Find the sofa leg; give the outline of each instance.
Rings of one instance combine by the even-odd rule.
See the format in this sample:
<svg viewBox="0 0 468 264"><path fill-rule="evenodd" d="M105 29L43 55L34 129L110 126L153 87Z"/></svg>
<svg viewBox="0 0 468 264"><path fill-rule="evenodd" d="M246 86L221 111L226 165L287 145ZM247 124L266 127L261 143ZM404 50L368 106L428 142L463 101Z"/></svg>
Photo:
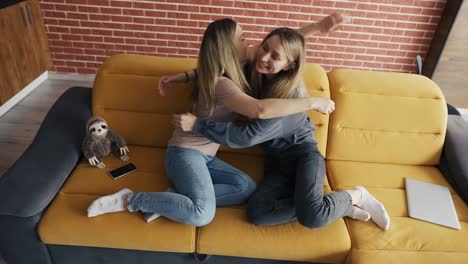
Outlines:
<svg viewBox="0 0 468 264"><path fill-rule="evenodd" d="M459 111L453 106L447 103L448 115L456 115L460 116L461 115Z"/></svg>
<svg viewBox="0 0 468 264"><path fill-rule="evenodd" d="M193 253L193 257L199 262L204 262L208 260L211 256L212 255L203 254Z"/></svg>

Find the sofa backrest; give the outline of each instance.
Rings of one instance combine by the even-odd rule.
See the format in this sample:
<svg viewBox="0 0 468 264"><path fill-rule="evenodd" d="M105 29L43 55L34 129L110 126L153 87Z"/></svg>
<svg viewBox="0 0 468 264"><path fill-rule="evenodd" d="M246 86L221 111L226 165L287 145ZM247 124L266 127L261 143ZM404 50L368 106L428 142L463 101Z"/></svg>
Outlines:
<svg viewBox="0 0 468 264"><path fill-rule="evenodd" d="M98 72L94 85L93 94L93 115L101 116L109 123L109 127L122 135L129 144L159 147L166 147L174 128L170 123L172 113L183 113L188 111L192 87L192 83L179 85L164 97L160 96L158 90L158 84L160 76L173 74L191 70L196 67L196 60L187 58L174 58L124 54L119 54L107 59ZM308 64L305 68L304 80L311 95L330 97L328 81L325 71L318 64ZM317 126L316 134L321 152L325 154L328 123L328 117L312 111L308 114ZM246 150L235 150L222 146L221 151L261 153L257 148Z"/></svg>
<svg viewBox="0 0 468 264"><path fill-rule="evenodd" d="M196 65L196 59L179 58L157 57L138 55L121 54L109 57L101 67L94 82L92 102L93 109L93 115L102 116L108 123L110 128L121 134L126 140L128 144L159 147L165 147L174 129L170 123L172 113L182 113L188 111L189 99L191 95L191 88L190 84L178 86L164 97L159 95L158 84L160 76L174 74L194 69Z"/></svg>
<svg viewBox="0 0 468 264"><path fill-rule="evenodd" d="M438 164L445 136L447 113L446 103L440 88L431 80L423 76L413 74L377 72L359 70L339 69L328 73L332 99L336 104L336 109L330 118L327 152L327 159L369 162L420 165L433 165Z"/></svg>

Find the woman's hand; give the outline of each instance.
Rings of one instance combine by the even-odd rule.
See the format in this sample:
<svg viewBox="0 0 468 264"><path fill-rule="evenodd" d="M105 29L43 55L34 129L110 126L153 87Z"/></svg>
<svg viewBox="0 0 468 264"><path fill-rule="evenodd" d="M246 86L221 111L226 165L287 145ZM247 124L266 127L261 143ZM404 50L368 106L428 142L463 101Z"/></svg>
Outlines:
<svg viewBox="0 0 468 264"><path fill-rule="evenodd" d="M197 117L189 113L184 113L186 114L175 114L174 113L173 118L171 123L175 126L176 129L180 129L183 131L192 131L193 127L194 127L197 120Z"/></svg>
<svg viewBox="0 0 468 264"><path fill-rule="evenodd" d="M328 114L332 113L335 109L335 105L334 101L333 101L328 98L319 96L320 97L310 97L312 101L312 109L317 111L323 114Z"/></svg>
<svg viewBox="0 0 468 264"><path fill-rule="evenodd" d="M165 96L167 93L168 89L174 85L176 80L175 80L174 76L161 76L159 82L159 92L161 96Z"/></svg>
<svg viewBox="0 0 468 264"><path fill-rule="evenodd" d="M328 33L334 30L342 23L346 23L350 21L350 17L344 14L340 13L333 13L333 14L326 17L318 22L317 22L319 30L322 33Z"/></svg>

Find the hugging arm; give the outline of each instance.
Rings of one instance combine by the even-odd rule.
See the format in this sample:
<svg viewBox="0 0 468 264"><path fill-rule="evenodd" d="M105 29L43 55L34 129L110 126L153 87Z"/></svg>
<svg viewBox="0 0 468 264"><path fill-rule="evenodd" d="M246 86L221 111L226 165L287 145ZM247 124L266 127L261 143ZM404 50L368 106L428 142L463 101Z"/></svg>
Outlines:
<svg viewBox="0 0 468 264"><path fill-rule="evenodd" d="M233 93L221 99L224 106L231 111L252 118L267 119L281 117L299 113L313 109L318 111L318 108L321 104L317 97L294 98L288 99L271 98L265 99L257 99L242 92L236 92L238 93ZM222 90L239 91L239 89L230 79L224 78L219 80L216 85L216 90ZM327 102L330 100L326 98Z"/></svg>
<svg viewBox="0 0 468 264"><path fill-rule="evenodd" d="M251 118L266 119L281 117L287 116L311 110L317 111L323 114L329 114L335 110L335 103L327 97L315 97L293 98L285 99L275 98L257 99L241 92L230 97L223 100L224 106L233 112L238 113Z"/></svg>
<svg viewBox="0 0 468 264"><path fill-rule="evenodd" d="M303 113L281 118L265 119L259 119L245 126L238 125L232 122L218 122L211 120L197 120L197 121L192 131L200 133L209 139L217 143L234 148L244 148L259 144L275 138L281 138L293 132L297 128L301 126L305 114Z"/></svg>

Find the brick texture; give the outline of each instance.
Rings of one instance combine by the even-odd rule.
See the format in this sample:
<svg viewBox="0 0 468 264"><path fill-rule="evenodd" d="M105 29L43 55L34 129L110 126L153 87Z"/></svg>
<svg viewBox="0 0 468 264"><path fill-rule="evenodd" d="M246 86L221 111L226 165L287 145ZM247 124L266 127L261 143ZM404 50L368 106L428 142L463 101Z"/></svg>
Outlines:
<svg viewBox="0 0 468 264"><path fill-rule="evenodd" d="M209 22L221 18L228 17L237 21L243 28L249 43L257 45L267 33L279 26L301 27L318 20L336 11L344 11L352 17L352 22L342 26L335 32L328 34L320 34L307 38L307 61L321 64L327 71L336 68L349 68L401 72L416 72L415 57L418 53L424 58L428 50L441 16L446 0L291 0L260 0L238 1L204 0L160 0L156 1L92 0L40 0L54 64L53 72L94 74L105 59L114 54L127 53L177 57L196 57L203 32Z"/></svg>

